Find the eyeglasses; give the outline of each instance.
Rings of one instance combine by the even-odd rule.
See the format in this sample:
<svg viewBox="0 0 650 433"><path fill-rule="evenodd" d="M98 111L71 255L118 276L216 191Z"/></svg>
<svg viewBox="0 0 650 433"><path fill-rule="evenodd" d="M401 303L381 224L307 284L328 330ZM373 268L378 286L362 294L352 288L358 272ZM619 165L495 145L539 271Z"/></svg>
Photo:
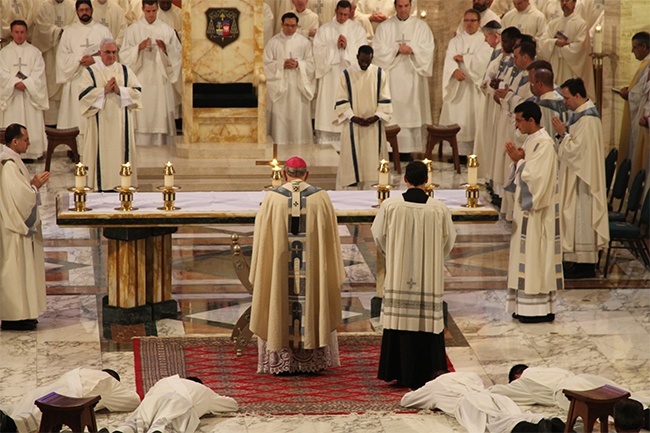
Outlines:
<svg viewBox="0 0 650 433"><path fill-rule="evenodd" d="M110 55L117 55L118 51L116 50L105 50L101 52L105 53L103 54Z"/></svg>

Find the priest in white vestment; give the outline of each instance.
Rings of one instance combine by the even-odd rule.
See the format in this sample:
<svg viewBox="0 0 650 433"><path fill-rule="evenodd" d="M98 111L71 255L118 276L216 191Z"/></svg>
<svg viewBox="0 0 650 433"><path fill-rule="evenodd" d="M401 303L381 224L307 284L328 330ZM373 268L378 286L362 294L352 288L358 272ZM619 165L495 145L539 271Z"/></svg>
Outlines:
<svg viewBox="0 0 650 433"><path fill-rule="evenodd" d="M518 28L522 34L527 34L532 36L537 39L542 36L546 28L547 23L545 15L529 0L513 0L514 8L506 13L502 18L502 24L504 28L513 26Z"/></svg>
<svg viewBox="0 0 650 433"><path fill-rule="evenodd" d="M515 108L515 125L521 134L528 135L522 147L518 148L513 142L506 143L506 151L513 161L511 174L505 189L515 193L515 204L513 217L507 285L508 289L506 310L522 323L551 322L555 319L557 290L562 289L564 285L562 271L561 242L559 226L559 200L557 174L558 163L553 140L539 124L542 115L538 105L527 100Z"/></svg>
<svg viewBox="0 0 650 433"><path fill-rule="evenodd" d="M539 58L551 62L558 84L570 78L581 77L584 81L589 99L595 100L595 92L592 60L590 54L590 44L587 24L575 10L576 0L562 1L563 15L549 22L545 32L539 40L537 49Z"/></svg>
<svg viewBox="0 0 650 433"><path fill-rule="evenodd" d="M0 127L5 127L13 123L25 125L30 132L30 147L23 157L30 159L37 159L43 156L46 149L46 139L43 112L48 109L47 84L46 86L45 66L41 52L37 48L26 42L27 32L27 24L23 21L13 21L11 29L11 33L13 41L0 51Z"/></svg>
<svg viewBox="0 0 650 433"><path fill-rule="evenodd" d="M57 380L48 385L42 386L27 392L11 412L11 416L16 424L20 433L34 433L38 431L42 414L39 408L35 405L34 401L52 392L69 397L80 398L86 398L99 395L101 398L94 410L106 409L112 412L130 412L136 409L140 403L140 399L134 390L129 389L121 382L118 374L112 370L99 370L84 368L77 368L64 374Z"/></svg>
<svg viewBox="0 0 650 433"><path fill-rule="evenodd" d="M158 11L157 18L166 23L175 30L175 31L181 40L182 30L182 11L180 7L173 5L171 0L159 0L159 5L160 9Z"/></svg>
<svg viewBox="0 0 650 433"><path fill-rule="evenodd" d="M329 22L335 17L336 13L336 7L339 0L309 0L307 7L318 15L319 19L319 24L321 26Z"/></svg>
<svg viewBox="0 0 650 433"><path fill-rule="evenodd" d="M5 140L7 144L3 146L0 156L0 312L1 330L36 330L37 318L46 308L45 277L43 243L39 212L40 198L39 189L49 180L50 174L46 172L31 176L20 155L26 152L30 144L28 132L23 125L13 124L6 127Z"/></svg>
<svg viewBox="0 0 650 433"><path fill-rule="evenodd" d="M282 30L269 41L264 50L264 69L267 79L267 113L269 113L270 126L269 133L276 144L311 144L313 140L310 105L315 93L314 61L311 42L307 38L297 32L299 21L295 14L288 12L283 15Z"/></svg>
<svg viewBox="0 0 650 433"><path fill-rule="evenodd" d="M424 152L426 137L425 138L426 125L432 123L428 79L433 75L434 39L429 25L419 18L411 16L411 0L396 0L395 7L397 13L378 27L373 40L375 52L374 62L389 73L391 94L394 110L392 122L400 126L401 130L398 135L400 153Z"/></svg>
<svg viewBox="0 0 650 433"><path fill-rule="evenodd" d="M374 37L374 30L372 25L369 20L367 15L358 13L358 9L356 4L356 0L350 0L351 7L349 19L353 21L360 25L365 31L368 44L371 44Z"/></svg>
<svg viewBox="0 0 650 433"><path fill-rule="evenodd" d="M404 179L408 188L406 192L383 201L371 228L375 242L386 258L386 276L384 281L380 320L383 330L378 378L388 382L395 381L401 386L417 389L433 378L436 371L447 370L444 335L443 298L444 286L444 261L454 246L456 234L448 207L425 192L429 179L426 165L419 160L407 164Z"/></svg>
<svg viewBox="0 0 650 433"><path fill-rule="evenodd" d="M560 230L562 234L562 244L565 278L593 278L600 251L607 248L609 241L609 222L605 179L603 126L598 112L592 101L587 98L583 82L580 78L569 80L561 85L562 94L569 109L573 111L567 125L558 120L553 121L555 132L562 137L558 147L560 199Z"/></svg>
<svg viewBox="0 0 650 433"><path fill-rule="evenodd" d="M84 70L80 83L79 102L82 114L87 120L80 151L82 161L88 168L89 186L98 191L111 191L121 182L120 173L121 165L129 162L136 178L137 156L134 137L134 112L142 108L141 99L141 86L137 76L126 65L116 62L118 49L115 40L107 39L100 43L100 61Z"/></svg>
<svg viewBox="0 0 650 433"><path fill-rule="evenodd" d="M479 29L480 16L477 11L470 9L464 14L464 32L454 37L448 44L443 71L443 103L439 123L443 125L457 124L462 128L457 135L459 155L471 155L473 151L479 109L483 102L483 95L481 87L493 50L485 41L485 36Z"/></svg>
<svg viewBox="0 0 650 433"><path fill-rule="evenodd" d="M93 19L97 22L108 28L116 42L118 46L121 46L127 26L126 20L122 8L112 0L97 0L93 2Z"/></svg>
<svg viewBox="0 0 650 433"><path fill-rule="evenodd" d="M336 183L337 189L354 185L359 189L369 189L371 184L377 182L377 167L380 160L388 158L384 127L390 120L393 111L389 86L385 71L371 63L373 55L372 47L365 45L360 47L357 57L358 64L345 70L341 76L336 105L337 121L342 125L341 136L341 150Z"/></svg>
<svg viewBox="0 0 650 433"><path fill-rule="evenodd" d="M318 15L307 7L308 0L292 0L293 8L283 12L278 18L281 22L282 15L287 12L292 12L298 17L298 33L311 40L312 40L318 30L319 24ZM282 27L282 23L280 22L280 30Z"/></svg>
<svg viewBox="0 0 650 433"><path fill-rule="evenodd" d="M78 20L66 28L61 37L56 56L56 81L63 85L57 124L57 128L62 129L79 127L80 133L83 133L85 120L80 116L79 99L79 83L83 70L94 63L98 58L99 43L104 39L113 37L108 28L96 22L92 18L93 9L90 0L76 0L75 7Z"/></svg>
<svg viewBox="0 0 650 433"><path fill-rule="evenodd" d="M315 73L318 83L315 118L316 142L323 144L332 144L338 148L340 139L340 128L336 123L335 105L341 73L349 66L356 63L356 56L359 46L367 44L366 33L360 25L349 19L351 6L348 0L342 0L338 5L335 18L320 27L313 42L313 49L315 61Z"/></svg>
<svg viewBox="0 0 650 433"><path fill-rule="evenodd" d="M161 379L149 389L138 407L113 433L146 433L150 432L171 433L181 432L186 433L194 433L200 425L200 417L209 414L218 414L224 412L235 412L239 410L238 404L233 398L219 395L206 386L197 378L185 379L175 375Z"/></svg>
<svg viewBox="0 0 650 433"><path fill-rule="evenodd" d="M472 9L477 10L480 14L480 27L485 27L490 21L495 21L501 24L501 17L496 13L492 10L492 0L472 0ZM464 23L462 19L456 31L456 35L461 34L464 30ZM501 26L504 28L506 26Z"/></svg>
<svg viewBox="0 0 650 433"><path fill-rule="evenodd" d="M378 25L391 17L395 14L395 7L394 0L357 0L357 14L362 15L368 19L372 26L373 32L377 29ZM411 16L417 16L417 0L412 0Z"/></svg>
<svg viewBox="0 0 650 433"><path fill-rule="evenodd" d="M292 9L292 0L266 0L270 7L275 20L273 24L273 35L278 34L281 30L281 19L282 15Z"/></svg>
<svg viewBox="0 0 650 433"><path fill-rule="evenodd" d="M537 69L531 68L535 65L538 65L545 61L537 61L530 65L528 69L530 80L530 87L531 91L534 96L532 100L540 106L542 117L540 124L546 131L554 131L553 123L553 119L556 118L563 123L568 122L569 116L569 110L565 103L561 93L558 92L557 87L554 82L554 75L552 71L543 67ZM559 142L558 137L554 136L556 148Z"/></svg>
<svg viewBox="0 0 650 433"><path fill-rule="evenodd" d="M0 0L0 22L1 24L0 37L4 39L10 38L11 34L11 30L10 26L13 21L18 20L26 21L28 28L28 39L31 39L33 24L42 0Z"/></svg>
<svg viewBox="0 0 650 433"><path fill-rule="evenodd" d="M34 26L32 42L42 53L45 64L45 69L47 78L47 91L49 108L44 113L44 120L46 125L56 125L61 97L62 84L56 81L56 52L65 27L71 24L77 19L73 0L45 0L42 4L38 12Z"/></svg>
<svg viewBox="0 0 650 433"><path fill-rule="evenodd" d="M299 157L291 157L284 165L285 184L267 193L256 216L251 261L250 280L254 287L251 312L250 329L258 338L258 373L274 374L303 372L310 373L340 366L336 329L342 322L340 289L345 277L336 214L327 192L306 182L309 173L305 161Z"/></svg>
<svg viewBox="0 0 650 433"><path fill-rule="evenodd" d="M142 110L136 112L136 142L143 145L164 144L173 144L176 135L175 114L175 102L173 84L179 79L181 71L181 46L175 31L168 25L157 18L158 6L156 0L144 0L142 4L143 17L128 27L125 36L120 52L120 60L134 71L142 84Z"/></svg>

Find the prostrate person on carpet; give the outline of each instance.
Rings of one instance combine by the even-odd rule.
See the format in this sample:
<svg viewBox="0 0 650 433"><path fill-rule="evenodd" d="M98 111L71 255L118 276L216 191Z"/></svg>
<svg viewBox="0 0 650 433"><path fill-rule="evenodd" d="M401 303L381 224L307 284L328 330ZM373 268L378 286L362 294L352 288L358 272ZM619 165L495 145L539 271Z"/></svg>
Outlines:
<svg viewBox="0 0 650 433"><path fill-rule="evenodd" d="M387 381L395 380L402 386L417 389L433 378L434 371L447 370L444 336L443 301L444 281L444 261L454 245L456 234L451 217L451 213L445 204L429 196L424 189L428 181L427 166L418 160L407 164L404 179L409 189L401 195L389 198L382 203L371 229L376 244L386 257L386 277L384 282L381 321L383 332L378 378Z"/></svg>
<svg viewBox="0 0 650 433"><path fill-rule="evenodd" d="M638 433L641 429L650 430L650 409L644 409L642 404L638 401L630 398L617 402L614 406L614 425L616 433Z"/></svg>
<svg viewBox="0 0 650 433"><path fill-rule="evenodd" d="M340 288L345 276L336 216L327 192L306 182L309 174L306 163L302 158L295 156L285 162L284 170L285 184L267 193L256 216L255 222L250 277L254 287L253 293L250 328L258 338L258 373L272 373L317 372L340 364L336 331L342 320Z"/></svg>
<svg viewBox="0 0 650 433"><path fill-rule="evenodd" d="M374 52L371 46L363 45L358 49L357 60L358 64L344 70L340 78L336 106L337 122L342 125L341 134L341 151L337 173L337 188L352 186L356 185L358 189L369 189L371 184L377 181L377 164L379 160L388 158L384 125L390 121L393 109L387 75L380 67L371 64Z"/></svg>
<svg viewBox="0 0 650 433"><path fill-rule="evenodd" d="M26 393L10 414L20 433L30 433L38 431L42 414L39 408L35 405L34 401L52 392L68 397L85 398L99 395L101 398L94 410L106 409L112 412L131 412L140 404L140 400L135 391L127 389L120 381L120 376L112 369L98 370L83 368L77 368L66 373L49 385L39 387Z"/></svg>
<svg viewBox="0 0 650 433"><path fill-rule="evenodd" d="M554 321L555 316L557 291L563 288L562 264L559 224L559 201L557 173L558 162L553 140L540 125L541 111L538 105L530 101L525 101L515 108L515 125L519 132L528 136L522 147L518 148L511 142L505 143L506 151L513 162L510 175L506 184L505 189L515 193L515 198L507 284L508 290L506 311L513 313L513 317L523 323L546 322Z"/></svg>
<svg viewBox="0 0 650 433"><path fill-rule="evenodd" d="M49 171L31 176L20 155L25 153L30 145L27 129L23 125L11 124L5 130L5 144L0 155L0 310L1 330L36 330L38 315L46 310L46 299L43 243L39 207L41 203L39 190L50 178Z"/></svg>
<svg viewBox="0 0 650 433"><path fill-rule="evenodd" d="M150 432L169 433L181 432L186 433L194 433L199 425L201 417L207 414L216 414L224 412L235 412L239 410L238 404L233 398L219 395L203 384L199 378L192 377L184 378L175 375L161 379L151 387L138 407L113 433L146 433Z"/></svg>
<svg viewBox="0 0 650 433"><path fill-rule="evenodd" d="M405 394L402 398L400 404L405 407L424 409L438 409L456 418L458 422L470 432L485 432L486 428L492 433L555 432L564 432L564 423L557 418L545 419L543 415L523 411L509 398L502 395L493 394L485 390L482 380L475 372L453 372L441 371L437 377L418 389Z"/></svg>

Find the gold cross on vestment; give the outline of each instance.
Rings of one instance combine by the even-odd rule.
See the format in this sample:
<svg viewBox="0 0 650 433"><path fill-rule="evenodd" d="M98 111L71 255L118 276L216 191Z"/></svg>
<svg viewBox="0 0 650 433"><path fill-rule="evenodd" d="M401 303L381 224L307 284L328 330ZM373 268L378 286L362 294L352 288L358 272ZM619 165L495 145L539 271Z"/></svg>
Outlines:
<svg viewBox="0 0 650 433"><path fill-rule="evenodd" d="M395 41L400 44L405 44L411 41L409 40L411 39L405 39L405 37L404 33L402 33L401 37L402 38Z"/></svg>
<svg viewBox="0 0 650 433"><path fill-rule="evenodd" d="M297 255L298 255L298 253L302 252L303 249L302 248L300 245L296 244L292 249L293 252Z"/></svg>
<svg viewBox="0 0 650 433"><path fill-rule="evenodd" d="M279 166L284 164L287 161L279 161L277 158L277 143L273 143L273 157L271 161L263 161L259 160L255 162L255 165L270 165L273 167Z"/></svg>

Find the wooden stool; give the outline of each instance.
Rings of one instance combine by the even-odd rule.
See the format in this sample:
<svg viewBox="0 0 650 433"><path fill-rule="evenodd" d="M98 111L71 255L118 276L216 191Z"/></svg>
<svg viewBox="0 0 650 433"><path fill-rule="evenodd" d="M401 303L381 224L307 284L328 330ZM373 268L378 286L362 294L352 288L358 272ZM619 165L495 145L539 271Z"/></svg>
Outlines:
<svg viewBox="0 0 650 433"><path fill-rule="evenodd" d="M400 160L398 140L397 139L397 135L402 129L397 125L390 125L385 127L386 140L390 143L392 150L392 155L394 167L398 174L402 174Z"/></svg>
<svg viewBox="0 0 650 433"><path fill-rule="evenodd" d="M565 429L565 433L571 432L578 417L583 418L584 430L585 433L592 433L595 421L600 419L600 431L604 433L608 433L608 417L613 414L613 408L616 402L629 397L630 393L610 385L604 385L600 387L585 391L579 391L563 390L563 392L571 402Z"/></svg>
<svg viewBox="0 0 650 433"><path fill-rule="evenodd" d="M58 129L45 126L45 130L48 141L46 156L46 160L45 171L50 171L51 160L52 154L57 146L64 144L71 148L73 161L77 164L80 159L76 139L79 133L78 127L76 127L65 129Z"/></svg>
<svg viewBox="0 0 650 433"><path fill-rule="evenodd" d="M90 433L98 432L97 428L94 408L101 398L100 396L85 398L75 398L63 396L52 392L34 401L36 405L40 409L43 415L41 420L39 433L60 432L63 425L67 425L74 432L83 432L87 426Z"/></svg>
<svg viewBox="0 0 650 433"><path fill-rule="evenodd" d="M461 129L458 124L453 124L451 125L427 125L428 137L426 151L426 158L431 159L432 155L432 151L435 144L439 143L438 155L440 159L442 156L442 141L448 141L452 148L454 167L460 175L460 163L456 135Z"/></svg>

